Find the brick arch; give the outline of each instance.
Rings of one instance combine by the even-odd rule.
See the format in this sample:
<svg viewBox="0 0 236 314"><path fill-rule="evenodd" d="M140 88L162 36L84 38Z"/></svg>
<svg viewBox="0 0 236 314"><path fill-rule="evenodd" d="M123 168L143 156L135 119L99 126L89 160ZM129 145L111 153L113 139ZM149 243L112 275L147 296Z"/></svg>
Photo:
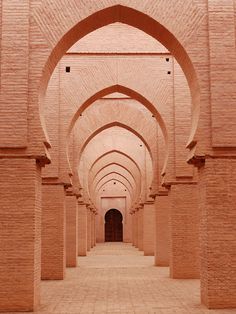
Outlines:
<svg viewBox="0 0 236 314"><path fill-rule="evenodd" d="M105 147L101 146L96 152L96 156L93 154L89 160L86 161L87 166L85 172L83 172L83 178L82 177L78 178L77 179L76 185L82 187L82 184L80 184L80 179L82 180L85 180L83 186L84 195L86 196L86 191L88 191L88 178L89 170L92 166L94 163L95 159L107 152L107 150L112 150L112 147ZM121 148L124 146L120 144L123 142L121 141L122 139L120 137L119 141L116 142L118 146L116 147L119 148L119 151L127 148L123 147L125 148ZM133 154L133 158L136 158L134 152L127 145L128 154L131 154L131 157ZM151 182L150 181L153 179L150 177L149 181L150 185L151 185ZM139 142L138 137L137 139L135 135L136 140L135 141ZM129 131L128 133L132 134L133 133ZM80 163L79 168L80 170L81 165ZM150 156L149 158L149 159L151 163ZM111 146L111 144L108 145ZM92 147L88 148L91 149L91 148ZM116 132L117 134L117 129Z"/></svg>
<svg viewBox="0 0 236 314"><path fill-rule="evenodd" d="M131 169L132 166L132 171L129 171L134 175L136 183L137 183L137 193L140 194L141 194L141 180L142 176L141 171L137 163L128 155L123 152L122 152L114 150L105 153L101 156L95 160L95 161L89 170L89 177L90 177L93 170L95 167L95 174L99 171L99 169L106 167L109 164L107 164L105 158L107 158L105 157L113 154L117 154L117 157L121 156L122 159L124 157L129 163L129 168ZM92 181L93 180L89 178L89 185ZM122 166L120 161L117 162ZM115 159L113 158L113 160L117 160ZM105 160L105 162L103 162L104 160ZM129 169L127 168L126 168L127 170ZM101 163L101 168L100 166ZM98 166L98 169L96 169L97 168Z"/></svg>
<svg viewBox="0 0 236 314"><path fill-rule="evenodd" d="M94 188L94 192L96 192L100 185L107 177L112 176L114 177L115 176L121 177L124 182L127 182L127 188L129 185L130 189L129 189L131 192L132 198L134 198L135 192L134 192L136 187L132 185L132 184L129 179L122 174L116 171L112 171L108 173L103 176L96 184Z"/></svg>
<svg viewBox="0 0 236 314"><path fill-rule="evenodd" d="M130 185L135 195L136 189L136 182L134 181L132 182L131 178L125 175L125 173L123 173L117 169L113 169L115 170L107 171L104 175L103 174L101 178L98 178L95 182L94 180L93 186L90 187L90 191L92 190L96 190L96 188L101 181L107 176L110 174L116 174L123 177Z"/></svg>
<svg viewBox="0 0 236 314"><path fill-rule="evenodd" d="M105 169L110 166L114 166L112 165L118 166L124 169L132 176L133 180L137 183L137 178L135 178L135 176L129 168L119 163L115 162L110 162L112 163L107 164L99 169L91 178L91 181L89 179L89 183L90 182L94 182L95 178Z"/></svg>
<svg viewBox="0 0 236 314"><path fill-rule="evenodd" d="M116 153L121 155L124 156L130 160L131 160L138 170L141 177L141 171L139 166L135 160L124 152L123 152L116 150L112 150L107 152L106 152L102 155L97 158L93 163L91 166L89 171L91 171L93 167L94 167L97 162L106 156L113 153Z"/></svg>
<svg viewBox="0 0 236 314"><path fill-rule="evenodd" d="M147 148L153 162L153 156L154 154L152 149L151 151L152 142L147 139L139 133L133 128L128 125L122 123L118 121L114 121L114 122L104 125L94 131L84 142L82 146L80 151L79 151L77 164L78 164L81 156L85 148L88 144L95 136L103 131L113 127L116 126L123 128L129 131L135 135L145 144L146 148Z"/></svg>
<svg viewBox="0 0 236 314"><path fill-rule="evenodd" d="M87 8L83 7L83 4L80 4L80 14L76 16L78 8L75 5L75 15L71 17L71 21L60 21L63 17L57 16L57 21L56 25L52 25L52 31L48 27L44 29L42 25L42 20L46 20L50 25L54 23L47 16L55 16L54 7L48 1L44 1L42 6L35 10L35 18L46 33L48 33L48 39L52 47L44 68L40 86L40 95L44 95L49 79L57 63L65 53L73 44L86 35L95 30L111 23L120 22L137 28L143 31L157 40L167 48L174 56L182 68L188 81L192 97L193 109L193 120L188 145L190 148L196 145L194 138L197 129L200 112L200 90L196 72L189 55L184 46L184 38L180 42L181 34L181 26L186 32L185 36L191 36L194 31L197 32L197 26L195 21L189 21L179 21L178 28L173 27L173 23L165 17L169 14L165 14L167 9L163 4L154 4L159 8L158 17L152 17L151 11L143 12L146 8L142 6L140 7L136 4L137 8L131 8L127 0L127 6L125 1L108 7L102 1L99 5L94 3L90 5L86 2ZM176 5L168 7L170 16L176 16ZM180 9L180 6L183 13L184 9L179 1L175 1ZM62 6L62 11L67 11L66 2ZM196 5L190 0L191 5L196 9ZM189 35L185 27L190 26ZM198 15L200 21L201 13L197 10ZM157 14L157 10L152 10ZM79 20L78 16L83 16ZM161 18L161 23L157 20Z"/></svg>
<svg viewBox="0 0 236 314"><path fill-rule="evenodd" d="M67 137L69 137L72 130L76 122L79 117L83 112L85 110L93 103L97 100L115 92L121 93L129 97L134 99L143 105L153 114L157 121L162 131L165 141L167 148L168 146L168 134L166 126L164 121L161 115L153 104L146 98L136 91L128 87L117 84L116 84L103 89L99 91L90 97L79 107L77 111L74 115L69 125Z"/></svg>
<svg viewBox="0 0 236 314"><path fill-rule="evenodd" d="M112 175L116 175L120 177L122 177L123 183L126 182L126 185L128 189L128 184L130 187L129 192L130 190L131 199L133 203L138 202L141 195L140 196L141 191L139 190L138 189L138 184L139 182L134 181L132 184L129 178L124 174L123 174L116 169L113 169L104 174L101 178L98 178L98 180L93 182L89 189L89 195L92 200L95 201L96 197L97 194L100 189L100 185L102 181L103 181L108 177ZM124 170L128 171L127 170L124 166Z"/></svg>
<svg viewBox="0 0 236 314"><path fill-rule="evenodd" d="M116 181L122 184L125 188L125 190L126 188L128 193L129 193L131 201L132 203L132 194L129 188L125 183L118 179L112 178L110 179L109 179L100 186L97 191L99 192L104 186L105 185L110 182L112 181Z"/></svg>
<svg viewBox="0 0 236 314"><path fill-rule="evenodd" d="M68 129L67 140L67 144L68 146L70 135L75 124L77 120L83 112L87 108L97 100L115 92L118 92L128 96L134 99L143 105L152 113L160 127L162 131L165 142L165 157L162 171L162 175L166 175L165 174L169 153L169 147L168 134L166 126L164 121L161 115L153 104L146 98L137 92L125 86L122 86L118 84L117 85L113 85L103 89L99 91L86 100L79 108L71 120L70 125ZM140 137L141 135L132 129L131 132ZM67 145L67 159L68 165L69 163L68 149ZM152 178L157 181L156 177L157 173ZM149 151L150 153L150 149L149 145L146 145ZM143 140L144 144L145 142L144 138ZM127 126L124 127L127 128ZM101 132L102 128L100 131Z"/></svg>
<svg viewBox="0 0 236 314"><path fill-rule="evenodd" d="M86 125L86 131L83 127L83 134L80 134L79 141L80 142L76 150L79 163L79 158L88 142L95 136L102 131L110 127L115 126L119 126L127 129L133 133L140 138L142 142L144 142L150 154L152 160L154 159L156 142L157 140L154 128L147 116L135 108L124 105L121 101L116 104L115 108L112 106L107 106L103 104L97 104L95 101L95 104L103 108L99 111L99 119L92 120L92 124L93 128L87 128L87 124L91 123L90 119L93 115L93 111L89 113L89 117L87 118L88 114L86 111L86 117L84 117L85 121L81 124L73 126L77 126L79 131L82 126ZM137 120L142 120L142 125L137 125ZM136 118L133 121L130 117L133 116ZM113 118L113 114L117 114L115 118ZM80 122L77 115L77 123ZM126 109L124 112L124 106ZM151 118L151 112L150 115Z"/></svg>

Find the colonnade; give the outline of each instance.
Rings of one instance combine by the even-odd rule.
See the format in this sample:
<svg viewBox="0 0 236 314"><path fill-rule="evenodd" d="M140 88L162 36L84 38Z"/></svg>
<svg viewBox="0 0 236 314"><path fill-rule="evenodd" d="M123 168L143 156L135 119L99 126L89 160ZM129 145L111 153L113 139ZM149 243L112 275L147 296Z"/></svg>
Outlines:
<svg viewBox="0 0 236 314"><path fill-rule="evenodd" d="M98 1L40 0L4 1L0 3L1 60L0 73L1 89L0 100L0 311L32 311L40 306L40 281L66 278L66 267L77 267L77 256L84 256L99 242L104 241L104 216L110 208L117 208L123 216L124 242L130 242L146 255L154 255L153 261L157 267L168 266L173 279L201 278L201 302L209 308L236 308L236 275L235 270L236 234L236 154L235 101L236 97L235 10L235 1L191 0L160 1L146 0L142 1L114 0Z"/></svg>

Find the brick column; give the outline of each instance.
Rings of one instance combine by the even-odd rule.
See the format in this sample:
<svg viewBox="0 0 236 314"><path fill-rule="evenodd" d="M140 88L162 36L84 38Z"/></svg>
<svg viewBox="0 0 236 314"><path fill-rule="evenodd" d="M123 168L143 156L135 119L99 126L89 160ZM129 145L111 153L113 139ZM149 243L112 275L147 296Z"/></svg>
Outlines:
<svg viewBox="0 0 236 314"><path fill-rule="evenodd" d="M94 213L91 209L91 248L93 248L95 244L94 241L95 230L94 221L95 221L94 218Z"/></svg>
<svg viewBox="0 0 236 314"><path fill-rule="evenodd" d="M134 226L135 222L134 217L134 213L132 210L131 215L131 226L132 230L131 239L132 244L134 247L135 238L134 240L135 228Z"/></svg>
<svg viewBox="0 0 236 314"><path fill-rule="evenodd" d="M155 198L155 203L156 215L155 219L156 223L156 230L155 253L155 265L158 266L169 266L170 244L170 208L171 204L170 202L170 198L168 195L168 191L161 193Z"/></svg>
<svg viewBox="0 0 236 314"><path fill-rule="evenodd" d="M0 163L0 260L0 312L17 311L32 311L36 309L39 303L40 297L40 265L41 243L40 239L41 235L41 170L34 159L11 159L3 158Z"/></svg>
<svg viewBox="0 0 236 314"><path fill-rule="evenodd" d="M134 214L134 245L137 249L138 247L138 213L137 208Z"/></svg>
<svg viewBox="0 0 236 314"><path fill-rule="evenodd" d="M96 228L97 230L96 226L97 228L96 218L97 214L96 211L94 211L93 216L94 216L93 223L94 232L93 237L93 246L96 246L97 241L96 240L97 236L97 232Z"/></svg>
<svg viewBox="0 0 236 314"><path fill-rule="evenodd" d="M91 249L91 213L90 208L87 207L87 251L90 251Z"/></svg>
<svg viewBox="0 0 236 314"><path fill-rule="evenodd" d="M137 245L139 250L142 251L143 251L143 207L140 207L137 213L138 227L138 241Z"/></svg>
<svg viewBox="0 0 236 314"><path fill-rule="evenodd" d="M75 267L77 266L78 246L78 204L77 197L73 195L67 195L66 198L66 266L69 267Z"/></svg>
<svg viewBox="0 0 236 314"><path fill-rule="evenodd" d="M65 275L65 267L66 263L65 252L65 193L64 186L59 184L43 184L42 189L42 231L42 266L42 279L54 280L57 279L63 279Z"/></svg>
<svg viewBox="0 0 236 314"><path fill-rule="evenodd" d="M87 209L85 204L81 203L79 203L78 206L78 255L81 256L86 256L87 254Z"/></svg>
<svg viewBox="0 0 236 314"><path fill-rule="evenodd" d="M199 264L200 260L199 253L199 219L198 196L198 189L197 185L193 183L179 183L171 186L170 195L171 202L170 225L170 276L173 278L199 278Z"/></svg>
<svg viewBox="0 0 236 314"><path fill-rule="evenodd" d="M99 243L104 243L105 241L104 222L104 218L101 214L97 214L96 217L96 242Z"/></svg>
<svg viewBox="0 0 236 314"><path fill-rule="evenodd" d="M201 301L209 308L236 308L236 204L236 159L223 158L215 159L206 159L204 167L200 168L200 174L199 193L201 217L201 272L200 276L201 280Z"/></svg>
<svg viewBox="0 0 236 314"><path fill-rule="evenodd" d="M148 202L144 204L143 213L143 247L144 255L149 256L154 256L154 252L155 234L155 206L154 202Z"/></svg>

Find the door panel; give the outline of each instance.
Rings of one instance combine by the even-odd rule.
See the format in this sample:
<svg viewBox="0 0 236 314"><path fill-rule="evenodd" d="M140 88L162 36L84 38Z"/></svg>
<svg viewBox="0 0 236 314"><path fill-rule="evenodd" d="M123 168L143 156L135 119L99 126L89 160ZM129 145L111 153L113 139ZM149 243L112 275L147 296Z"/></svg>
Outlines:
<svg viewBox="0 0 236 314"><path fill-rule="evenodd" d="M115 209L112 209L108 211L105 216L105 241L108 242L122 242L123 240L123 221L122 223L123 218L121 212Z"/></svg>

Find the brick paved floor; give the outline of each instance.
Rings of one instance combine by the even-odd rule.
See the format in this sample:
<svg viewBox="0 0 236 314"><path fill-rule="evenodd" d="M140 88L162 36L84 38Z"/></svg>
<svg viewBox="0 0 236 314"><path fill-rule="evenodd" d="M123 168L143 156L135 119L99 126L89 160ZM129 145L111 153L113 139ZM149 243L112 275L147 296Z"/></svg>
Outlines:
<svg viewBox="0 0 236 314"><path fill-rule="evenodd" d="M87 257L79 257L79 267L68 269L65 281L42 281L42 296L41 309L36 313L51 314L103 313L120 313L125 314L131 313L186 314L235 314L236 310L208 310L203 306L200 305L199 286L199 280L175 280L168 278L168 268L153 267L153 257L145 257L136 249L129 244L117 243L108 243L104 244L99 244L91 251Z"/></svg>

